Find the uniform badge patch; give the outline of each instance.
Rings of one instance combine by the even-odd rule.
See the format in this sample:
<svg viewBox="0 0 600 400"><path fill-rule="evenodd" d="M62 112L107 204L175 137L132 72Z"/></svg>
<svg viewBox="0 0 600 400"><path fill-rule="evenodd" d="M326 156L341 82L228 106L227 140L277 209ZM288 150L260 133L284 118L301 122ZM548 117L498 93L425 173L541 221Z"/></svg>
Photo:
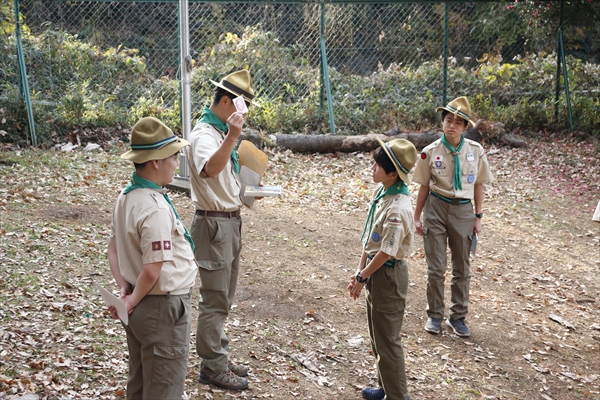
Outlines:
<svg viewBox="0 0 600 400"><path fill-rule="evenodd" d="M436 168L438 168L442 167L442 162L440 161L435 161L434 165L435 165Z"/></svg>
<svg viewBox="0 0 600 400"><path fill-rule="evenodd" d="M393 217L388 220L390 224L400 224L401 222L401 220L399 218Z"/></svg>
<svg viewBox="0 0 600 400"><path fill-rule="evenodd" d="M162 242L164 243L163 244L164 250L171 250L171 241L167 240L166 240Z"/></svg>
<svg viewBox="0 0 600 400"><path fill-rule="evenodd" d="M380 241L380 236L377 232L373 232L372 236L372 240L377 243L378 242Z"/></svg>
<svg viewBox="0 0 600 400"><path fill-rule="evenodd" d="M154 241L156 242L152 242L152 249L153 251L157 251L161 250L161 241Z"/></svg>
<svg viewBox="0 0 600 400"><path fill-rule="evenodd" d="M434 159L437 162L438 161L442 162L443 160L443 156L441 155L436 155Z"/></svg>
<svg viewBox="0 0 600 400"><path fill-rule="evenodd" d="M473 174L469 174L471 175L468 175L468 183L473 183L475 179Z"/></svg>
<svg viewBox="0 0 600 400"><path fill-rule="evenodd" d="M475 160L474 154L472 153L467 153L466 156L467 161L470 162L474 162Z"/></svg>
<svg viewBox="0 0 600 400"><path fill-rule="evenodd" d="M427 157L426 153L424 152L422 152L421 155L421 159L426 159Z"/></svg>

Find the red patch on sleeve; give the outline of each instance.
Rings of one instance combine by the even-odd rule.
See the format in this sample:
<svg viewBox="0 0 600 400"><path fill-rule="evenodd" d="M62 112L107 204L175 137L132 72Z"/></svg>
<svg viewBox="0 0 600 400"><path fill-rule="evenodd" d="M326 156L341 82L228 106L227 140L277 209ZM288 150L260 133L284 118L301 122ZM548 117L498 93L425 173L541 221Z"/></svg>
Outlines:
<svg viewBox="0 0 600 400"><path fill-rule="evenodd" d="M171 250L171 241L165 240L167 241L163 241L163 244L164 250Z"/></svg>
<svg viewBox="0 0 600 400"><path fill-rule="evenodd" d="M153 251L157 251L161 250L161 241L154 241L156 242L152 242L152 249Z"/></svg>
<svg viewBox="0 0 600 400"><path fill-rule="evenodd" d="M426 159L427 157L426 153L422 152L421 155L421 159Z"/></svg>

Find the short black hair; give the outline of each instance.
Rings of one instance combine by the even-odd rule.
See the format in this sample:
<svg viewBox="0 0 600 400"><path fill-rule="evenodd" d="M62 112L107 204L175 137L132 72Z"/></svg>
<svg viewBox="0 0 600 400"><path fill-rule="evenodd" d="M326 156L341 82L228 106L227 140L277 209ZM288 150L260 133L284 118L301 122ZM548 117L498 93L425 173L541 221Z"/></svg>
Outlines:
<svg viewBox="0 0 600 400"><path fill-rule="evenodd" d="M213 102L212 104L215 105L219 103L221 99L225 96L229 97L232 100L239 96L237 96L227 90L224 89L220 87L217 87L214 95ZM246 101L245 99L246 106L250 107L250 102Z"/></svg>
<svg viewBox="0 0 600 400"><path fill-rule="evenodd" d="M373 160L382 167L387 174L394 172L398 172L394 164L382 147L380 146L374 151L373 156Z"/></svg>
<svg viewBox="0 0 600 400"><path fill-rule="evenodd" d="M449 111L445 110L443 110L442 113L442 123L444 120L446 115L450 113ZM458 118L464 119L463 120L466 128L468 125L468 121L465 119L461 117Z"/></svg>

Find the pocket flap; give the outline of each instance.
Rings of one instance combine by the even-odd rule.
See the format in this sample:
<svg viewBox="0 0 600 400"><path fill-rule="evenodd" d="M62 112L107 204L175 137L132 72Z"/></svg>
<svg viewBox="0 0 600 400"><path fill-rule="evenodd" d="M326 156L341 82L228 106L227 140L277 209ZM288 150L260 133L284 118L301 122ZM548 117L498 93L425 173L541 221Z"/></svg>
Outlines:
<svg viewBox="0 0 600 400"><path fill-rule="evenodd" d="M187 356L187 350L188 350L187 346L174 346L154 345L154 355L168 359L176 359L182 357Z"/></svg>
<svg viewBox="0 0 600 400"><path fill-rule="evenodd" d="M225 267L226 265L224 261L203 260L196 260L199 267L204 269L213 271L221 269Z"/></svg>

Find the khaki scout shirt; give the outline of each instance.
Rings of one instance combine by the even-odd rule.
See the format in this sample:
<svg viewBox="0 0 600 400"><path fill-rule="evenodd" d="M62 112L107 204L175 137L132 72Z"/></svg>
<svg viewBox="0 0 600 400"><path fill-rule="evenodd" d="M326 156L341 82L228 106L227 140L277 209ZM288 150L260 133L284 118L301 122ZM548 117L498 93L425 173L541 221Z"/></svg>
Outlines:
<svg viewBox="0 0 600 400"><path fill-rule="evenodd" d="M242 202L240 196L240 186L239 176L234 170L233 164L230 159L224 168L216 178L209 178L203 170L207 161L218 149L225 138L225 134L210 124L200 122L195 126L190 135L190 146L186 149L188 162L190 168L191 196L195 209L211 211L236 211L241 208Z"/></svg>
<svg viewBox="0 0 600 400"><path fill-rule="evenodd" d="M429 186L430 190L449 198L474 199L474 185L490 182L493 178L490 168L482 146L474 141L466 139L459 155L461 172L462 191L454 191L454 157L446 146L439 139L424 148L416 166L413 181L422 185Z"/></svg>
<svg viewBox="0 0 600 400"><path fill-rule="evenodd" d="M161 294L172 291L190 288L194 285L197 272L197 267L192 249L189 243L185 238L185 228L175 215L170 205L163 196L163 190L157 190L146 188L134 190L126 194L120 194L113 208L113 220L110 239L116 246L121 276L134 286L143 269L143 265L158 262L163 262L159 279L149 293L154 294Z"/></svg>
<svg viewBox="0 0 600 400"><path fill-rule="evenodd" d="M380 251L386 253L393 259L404 259L412 253L415 227L414 227L412 207L409 196L399 194L397 195L388 195L379 200L375 212L373 228L365 250L367 254L374 256Z"/></svg>

